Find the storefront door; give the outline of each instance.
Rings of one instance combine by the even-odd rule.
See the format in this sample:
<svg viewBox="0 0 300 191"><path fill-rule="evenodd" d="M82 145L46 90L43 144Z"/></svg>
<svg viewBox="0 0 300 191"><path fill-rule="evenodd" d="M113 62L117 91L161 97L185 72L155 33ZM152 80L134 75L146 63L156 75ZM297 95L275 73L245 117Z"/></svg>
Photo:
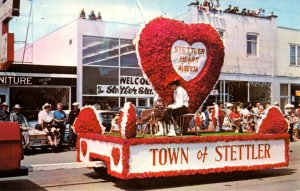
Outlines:
<svg viewBox="0 0 300 191"><path fill-rule="evenodd" d="M8 100L9 96L9 89L5 87L0 87L0 103L7 102L9 105L9 98Z"/></svg>
<svg viewBox="0 0 300 191"><path fill-rule="evenodd" d="M5 94L0 94L0 103L2 103L6 101L6 99L7 95Z"/></svg>

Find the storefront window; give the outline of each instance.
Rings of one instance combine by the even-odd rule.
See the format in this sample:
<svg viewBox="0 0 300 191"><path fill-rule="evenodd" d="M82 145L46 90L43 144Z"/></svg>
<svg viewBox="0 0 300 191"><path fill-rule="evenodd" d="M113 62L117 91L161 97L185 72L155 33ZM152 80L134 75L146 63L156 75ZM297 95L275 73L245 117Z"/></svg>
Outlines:
<svg viewBox="0 0 300 191"><path fill-rule="evenodd" d="M125 39L105 38L99 37L83 36L83 46L82 50L83 56L83 75L82 84L84 100L82 104L96 104L97 108L103 109L101 103L106 101L109 96L115 100L110 105L115 106L115 103L119 107L123 105L125 101L130 101L135 104L140 104L144 106L149 103L148 102L149 97L154 97L154 92L151 86L143 76L143 74L138 64L137 56L135 52L135 47L132 43L132 39ZM141 97L147 97L140 100Z"/></svg>
<svg viewBox="0 0 300 191"><path fill-rule="evenodd" d="M108 67L89 67L85 66L84 68L83 66L83 94L92 94L96 95L97 93L97 86L98 84L107 85L118 85L119 83L119 75L118 68Z"/></svg>
<svg viewBox="0 0 300 191"><path fill-rule="evenodd" d="M130 102L134 104L135 105L137 105L136 98L127 98L127 102Z"/></svg>
<svg viewBox="0 0 300 191"><path fill-rule="evenodd" d="M247 90L247 82L241 81L230 81L232 82L228 82L229 90L230 98L230 102L238 102L240 101L245 103L248 102L247 97L248 99Z"/></svg>
<svg viewBox="0 0 300 191"><path fill-rule="evenodd" d="M291 99L292 97L291 103L295 105L296 107L300 106L299 103L300 105L300 85L295 84L291 84Z"/></svg>
<svg viewBox="0 0 300 191"><path fill-rule="evenodd" d="M138 106L147 106L147 99L145 98L138 98Z"/></svg>
<svg viewBox="0 0 300 191"><path fill-rule="evenodd" d="M83 105L94 105L97 110L119 110L119 108L118 97L106 97L88 96L83 96Z"/></svg>
<svg viewBox="0 0 300 191"><path fill-rule="evenodd" d="M265 82L249 82L250 90L249 95L250 93L250 102L254 103L258 102L262 102L269 101L271 98L271 83Z"/></svg>
<svg viewBox="0 0 300 191"><path fill-rule="evenodd" d="M121 66L130 67L139 67L137 57L135 53L131 53L127 54L129 53L123 54L121 52Z"/></svg>
<svg viewBox="0 0 300 191"><path fill-rule="evenodd" d="M121 68L121 76L143 76L143 74L140 68Z"/></svg>
<svg viewBox="0 0 300 191"><path fill-rule="evenodd" d="M114 66L118 66L119 45L119 39L109 38L95 37L87 36L83 36L83 64L86 65L95 65Z"/></svg>

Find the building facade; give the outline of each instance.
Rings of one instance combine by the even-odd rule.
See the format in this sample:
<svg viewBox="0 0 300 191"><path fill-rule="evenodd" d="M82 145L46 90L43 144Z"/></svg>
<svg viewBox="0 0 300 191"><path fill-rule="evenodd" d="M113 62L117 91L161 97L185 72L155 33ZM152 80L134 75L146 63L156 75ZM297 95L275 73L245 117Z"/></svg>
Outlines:
<svg viewBox="0 0 300 191"><path fill-rule="evenodd" d="M43 65L61 65L77 67L77 88L76 95L77 99L82 105L91 104L97 104L101 109L105 109L122 106L124 102L130 101L139 106L151 106L154 92L151 86L144 77L138 63L133 42L140 26L121 23L105 22L90 20L79 19L49 34L33 43L32 47L29 47L25 54L26 62ZM220 100L227 102L234 102L238 101L249 102L279 101L283 107L286 103L299 104L298 88L300 83L299 53L299 30L279 28L277 24L276 16L264 17L258 17L229 13L223 13L221 17L213 15L207 15L198 11L196 7L191 6L189 11L178 19L188 23L209 23L218 30L225 46L225 59L221 74L213 95L209 97L208 102ZM20 59L24 51L20 50L16 52L15 57Z"/></svg>

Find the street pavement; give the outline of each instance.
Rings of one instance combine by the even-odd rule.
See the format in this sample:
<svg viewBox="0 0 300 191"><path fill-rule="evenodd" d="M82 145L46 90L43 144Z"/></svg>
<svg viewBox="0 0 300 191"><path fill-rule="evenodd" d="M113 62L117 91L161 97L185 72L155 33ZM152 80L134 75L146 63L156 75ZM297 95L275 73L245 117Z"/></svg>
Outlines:
<svg viewBox="0 0 300 191"><path fill-rule="evenodd" d="M61 169L46 171L37 171L29 172L28 176L4 178L0 178L0 190L76 190L103 190L107 191L114 190L172 190L203 191L217 191L221 190L236 191L234 190L242 191L246 190L255 191L295 191L300 190L300 140L290 144L290 163L289 167L276 169L272 169L257 171L225 173L202 175L186 176L163 178L142 179L125 181L114 178L107 175L98 175L91 169L84 168L66 169ZM76 155L76 151L65 151L60 153L37 153L33 155L25 156L22 165L46 164L75 162Z"/></svg>

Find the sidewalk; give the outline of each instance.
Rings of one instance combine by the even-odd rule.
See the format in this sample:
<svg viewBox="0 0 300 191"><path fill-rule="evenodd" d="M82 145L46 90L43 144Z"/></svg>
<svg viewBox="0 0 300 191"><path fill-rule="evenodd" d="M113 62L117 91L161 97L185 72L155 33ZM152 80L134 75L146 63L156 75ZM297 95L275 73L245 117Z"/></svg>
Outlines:
<svg viewBox="0 0 300 191"><path fill-rule="evenodd" d="M32 154L28 155L24 155L24 159L21 162L21 166L31 165L40 164L46 164L63 163L67 163L76 162L76 151L63 151L58 153L48 152L40 153L42 152L36 152Z"/></svg>

